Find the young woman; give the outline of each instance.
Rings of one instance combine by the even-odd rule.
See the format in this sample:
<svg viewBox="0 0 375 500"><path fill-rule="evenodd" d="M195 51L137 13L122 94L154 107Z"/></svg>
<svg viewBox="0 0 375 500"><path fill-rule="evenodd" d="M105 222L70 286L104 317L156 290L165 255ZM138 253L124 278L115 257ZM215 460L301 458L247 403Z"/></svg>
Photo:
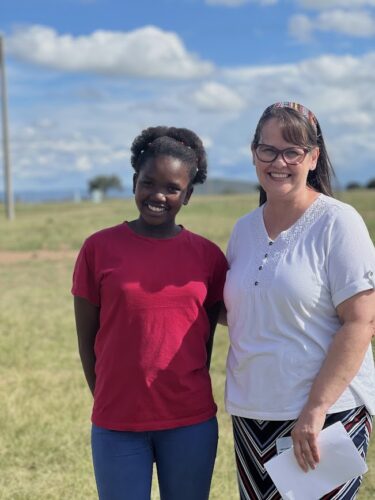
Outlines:
<svg viewBox="0 0 375 500"><path fill-rule="evenodd" d="M300 104L287 102L273 104L265 110L257 126L251 147L253 161L262 190L260 207L238 221L232 233L227 252L229 267L224 293L231 344L227 364L226 408L233 417L236 458L241 499L275 499L281 498L263 465L276 454L277 438L291 435L296 459L303 470L314 468L319 461L318 436L323 427L338 421L343 423L362 455L366 454L375 406L375 381L371 342L375 326L375 250L364 223L354 208L333 198L330 182L332 171L320 126L314 114ZM353 499L358 489L362 478L356 478L323 498Z"/></svg>
<svg viewBox="0 0 375 500"><path fill-rule="evenodd" d="M206 175L206 155L201 141L191 130L165 127L146 128L133 142L131 163L135 171L134 178L135 201L139 212L138 218L97 232L86 240L77 259L73 281L76 321L80 355L87 382L94 397L92 417L92 452L98 492L101 500L150 500L153 462L156 462L161 499L166 500L204 500L208 499L217 446L216 406L214 402L208 368L213 335L220 306L227 265L224 255L215 244L177 224L175 219L180 209L189 202L194 184L204 182Z"/></svg>

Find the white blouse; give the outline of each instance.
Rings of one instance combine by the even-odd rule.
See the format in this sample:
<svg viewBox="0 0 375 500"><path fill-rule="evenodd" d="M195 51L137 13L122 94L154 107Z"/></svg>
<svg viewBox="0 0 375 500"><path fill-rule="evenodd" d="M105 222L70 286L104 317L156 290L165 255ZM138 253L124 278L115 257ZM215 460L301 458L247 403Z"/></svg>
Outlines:
<svg viewBox="0 0 375 500"><path fill-rule="evenodd" d="M297 418L307 400L313 382L325 358L332 340L340 325L335 308L343 301L362 291L375 288L375 249L362 218L353 207L321 194L294 225L282 233L273 241L269 239L263 220L263 206L239 219L232 232L227 253L230 268L228 272L224 293L231 344L227 361L226 410L233 415L262 420L289 420ZM365 404L371 413L375 415L375 373L371 345L356 376L328 413L340 412Z"/></svg>

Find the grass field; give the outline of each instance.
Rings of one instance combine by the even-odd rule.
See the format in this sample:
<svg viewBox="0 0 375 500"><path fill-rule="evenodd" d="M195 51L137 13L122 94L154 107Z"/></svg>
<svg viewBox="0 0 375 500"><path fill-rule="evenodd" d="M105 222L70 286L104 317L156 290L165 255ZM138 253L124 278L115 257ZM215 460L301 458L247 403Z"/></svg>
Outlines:
<svg viewBox="0 0 375 500"><path fill-rule="evenodd" d="M96 492L91 463L89 440L91 398L85 385L77 351L70 290L72 268L76 252L87 235L103 227L134 218L137 214L132 201L109 201L99 205L87 202L80 204L65 204L25 205L17 207L17 219L10 224L0 212L0 494L0 499L30 500L59 499L96 499ZM182 212L179 223L212 239L225 249L231 228L238 217L257 206L255 195L196 197ZM215 394L219 409L220 441L210 499L229 500L238 499L233 458L230 421L223 408L223 394L227 345L227 332L219 326L216 336L211 370ZM364 217L374 240L375 236L375 190L342 194L340 198L354 205ZM371 446L369 454L370 471L366 476L359 499L375 499L375 447ZM159 498L155 480L153 499Z"/></svg>

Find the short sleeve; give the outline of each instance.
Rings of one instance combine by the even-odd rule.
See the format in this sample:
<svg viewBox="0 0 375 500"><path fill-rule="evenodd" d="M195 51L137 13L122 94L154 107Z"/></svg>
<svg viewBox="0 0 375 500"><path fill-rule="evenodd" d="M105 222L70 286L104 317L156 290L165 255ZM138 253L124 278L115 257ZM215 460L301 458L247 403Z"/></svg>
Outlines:
<svg viewBox="0 0 375 500"><path fill-rule="evenodd" d="M375 249L365 224L362 218L354 208L348 206L347 208L338 210L330 228L330 238L327 263L327 270L332 299L335 308L341 303L360 292L375 288Z"/></svg>
<svg viewBox="0 0 375 500"><path fill-rule="evenodd" d="M79 253L75 265L73 275L73 283L71 291L73 295L85 298L96 306L100 306L100 290L99 281L96 275L95 268L95 254L93 246L90 244L90 240L86 240Z"/></svg>
<svg viewBox="0 0 375 500"><path fill-rule="evenodd" d="M223 301L223 292L228 266L226 258L223 252L215 244L211 257L211 274L208 285L207 297L206 298L205 304L208 308L216 303Z"/></svg>

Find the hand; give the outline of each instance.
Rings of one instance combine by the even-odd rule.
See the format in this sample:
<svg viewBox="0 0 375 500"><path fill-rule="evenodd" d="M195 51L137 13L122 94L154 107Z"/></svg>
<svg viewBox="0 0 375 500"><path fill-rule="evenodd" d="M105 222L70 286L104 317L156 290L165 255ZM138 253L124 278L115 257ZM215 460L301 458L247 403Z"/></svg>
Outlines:
<svg viewBox="0 0 375 500"><path fill-rule="evenodd" d="M319 462L320 458L317 440L319 434L323 427L325 421L326 415L324 411L317 409L312 409L304 408L296 423L291 435L293 442L295 457L300 467L306 472L308 472L309 468L314 469Z"/></svg>

